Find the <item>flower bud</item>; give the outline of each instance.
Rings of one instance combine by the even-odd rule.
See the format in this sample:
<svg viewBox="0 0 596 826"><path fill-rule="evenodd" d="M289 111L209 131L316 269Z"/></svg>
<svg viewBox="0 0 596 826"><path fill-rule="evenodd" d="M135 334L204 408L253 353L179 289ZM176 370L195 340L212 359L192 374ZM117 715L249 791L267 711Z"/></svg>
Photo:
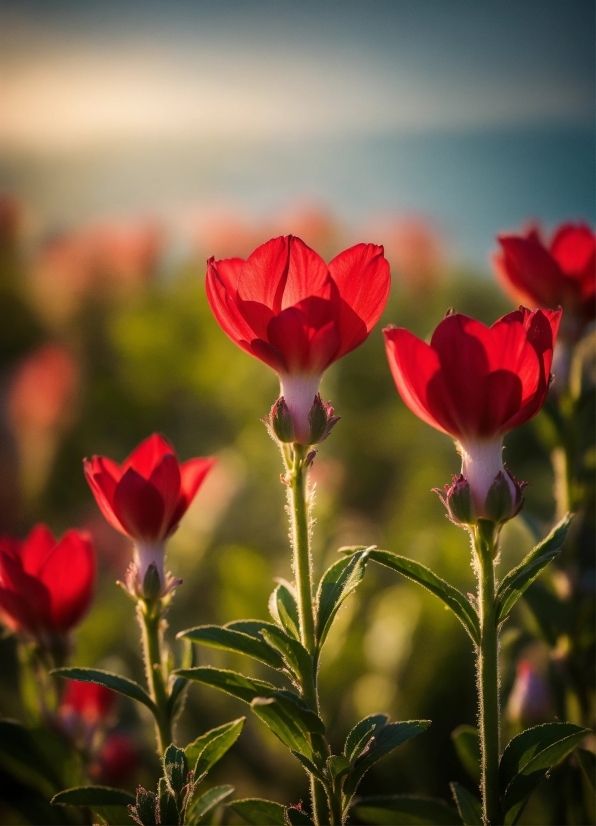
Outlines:
<svg viewBox="0 0 596 826"><path fill-rule="evenodd" d="M524 725L535 725L546 721L552 712L551 705L551 699L547 683L529 660L525 659L518 662L516 678L507 702L506 714L510 721Z"/></svg>
<svg viewBox="0 0 596 826"><path fill-rule="evenodd" d="M267 423L272 431L280 442L285 443L290 443L295 441L295 433L294 426L291 414L284 397L282 395L274 404L269 415Z"/></svg>
<svg viewBox="0 0 596 826"><path fill-rule="evenodd" d="M309 427L309 445L317 444L325 440L340 417L334 415L334 410L330 403L323 404L320 394L316 394L308 415Z"/></svg>
<svg viewBox="0 0 596 826"><path fill-rule="evenodd" d="M447 510L447 516L453 523L459 526L466 526L475 524L476 517L469 484L467 480L461 475L452 477L452 485L444 485L444 492L438 488L434 489L443 503Z"/></svg>
<svg viewBox="0 0 596 826"><path fill-rule="evenodd" d="M502 524L517 515L523 506L524 499L522 493L527 484L523 482L517 482L506 469L496 475L487 493L484 506L484 515L486 519L498 524ZM513 482L513 497L511 484Z"/></svg>

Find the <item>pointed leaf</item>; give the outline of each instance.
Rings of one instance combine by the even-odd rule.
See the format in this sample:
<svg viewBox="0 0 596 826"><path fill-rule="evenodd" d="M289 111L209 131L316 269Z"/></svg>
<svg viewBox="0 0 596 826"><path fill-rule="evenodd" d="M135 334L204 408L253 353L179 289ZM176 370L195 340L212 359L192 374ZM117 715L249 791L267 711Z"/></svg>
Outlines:
<svg viewBox="0 0 596 826"><path fill-rule="evenodd" d="M309 732L295 713L295 709L286 703L280 703L278 699L271 697L258 697L251 704L252 710L289 749L300 753L310 759L312 758L312 748L310 743Z"/></svg>
<svg viewBox="0 0 596 826"><path fill-rule="evenodd" d="M356 762L352 773L345 782L345 793L348 798L356 791L357 786L368 769L384 756L403 743L424 731L430 725L430 721L412 721L388 723L375 731L368 748Z"/></svg>
<svg viewBox="0 0 596 826"><path fill-rule="evenodd" d="M331 755L326 762L326 766L327 772L334 783L342 778L351 771L351 762L343 755Z"/></svg>
<svg viewBox="0 0 596 826"><path fill-rule="evenodd" d="M290 806L286 808L285 817L286 826L315 826L313 821L304 810L300 809L295 806Z"/></svg>
<svg viewBox="0 0 596 826"><path fill-rule="evenodd" d="M89 808L115 806L126 806L130 804L135 804L135 797L126 791L103 786L81 786L61 791L52 798L51 803L55 805L68 805L88 807Z"/></svg>
<svg viewBox="0 0 596 826"><path fill-rule="evenodd" d="M503 622L507 617L512 607L546 566L561 550L567 534L572 518L572 514L566 514L546 538L531 551L518 566L508 573L499 586L496 598L497 622Z"/></svg>
<svg viewBox="0 0 596 826"><path fill-rule="evenodd" d="M483 826L482 811L482 807L480 801L475 796L462 786L453 781L450 785L459 813L463 822L464 826Z"/></svg>
<svg viewBox="0 0 596 826"><path fill-rule="evenodd" d="M262 799L254 798L250 798L234 801L227 805L248 823L254 826L286 826L285 819L285 806L279 803Z"/></svg>
<svg viewBox="0 0 596 826"><path fill-rule="evenodd" d="M189 767L193 767L195 783L205 775L223 756L237 740L243 728L246 718L242 717L213 729L200 736L185 748L185 752Z"/></svg>
<svg viewBox="0 0 596 826"><path fill-rule="evenodd" d="M413 795L390 795L364 798L360 798L352 808L360 820L366 823L391 826L461 826L462 821L457 811L440 800L428 797Z"/></svg>
<svg viewBox="0 0 596 826"><path fill-rule="evenodd" d="M507 824L515 824L521 815L529 796L545 777L549 769L564 758L582 741L589 731L569 723L549 723L524 731L510 742L501 759L500 774L500 782L504 790L503 803Z"/></svg>
<svg viewBox="0 0 596 826"><path fill-rule="evenodd" d="M478 616L473 606L459 590L437 576L426 567L414 561L387 551L373 550L368 557L398 572L421 585L432 593L439 597L454 613L463 625L475 644L479 644L480 636L479 621Z"/></svg>
<svg viewBox="0 0 596 826"><path fill-rule="evenodd" d="M178 796L187 782L188 766L185 752L177 747L172 743L166 750L163 757L164 776L169 789L175 796Z"/></svg>
<svg viewBox="0 0 596 826"><path fill-rule="evenodd" d="M157 795L153 792L147 790L140 786L136 790L136 805L129 805L129 813L135 822L144 826L156 826L157 823L158 807Z"/></svg>
<svg viewBox="0 0 596 826"><path fill-rule="evenodd" d="M301 643L275 626L264 630L260 633L266 642L279 653L286 667L300 686L312 682L313 676L313 660Z"/></svg>
<svg viewBox="0 0 596 826"><path fill-rule="evenodd" d="M349 557L338 560L325 573L320 582L316 598L317 608L316 632L319 649L323 645L334 618L342 603L353 590L358 586L364 575L369 550L358 551Z"/></svg>
<svg viewBox="0 0 596 826"><path fill-rule="evenodd" d="M279 669L283 667L283 662L280 656L267 645L261 637L256 637L229 626L203 625L180 633L176 636L210 647L241 653L251 657L273 668Z"/></svg>
<svg viewBox="0 0 596 826"><path fill-rule="evenodd" d="M178 826L179 822L179 816L178 809L175 798L169 789L166 781L163 777L159 779L158 788L158 799L157 803L158 823L162 826Z"/></svg>
<svg viewBox="0 0 596 826"><path fill-rule="evenodd" d="M206 666L177 670L175 673L189 680L211 686L227 693L249 704L257 697L265 695L270 691L274 691L274 686L268 682L246 677L233 671Z"/></svg>
<svg viewBox="0 0 596 826"><path fill-rule="evenodd" d="M323 784L327 784L327 779L321 769L311 760L301 753L291 750L293 755L302 765L306 769L307 773L313 775L320 780Z"/></svg>
<svg viewBox="0 0 596 826"><path fill-rule="evenodd" d="M352 764L362 753L368 744L376 730L387 724L389 719L386 714L375 714L367 717L360 721L349 733L344 746L344 754Z"/></svg>
<svg viewBox="0 0 596 826"><path fill-rule="evenodd" d="M139 684L128 678L99 669L73 667L55 669L50 673L72 680L100 684L114 691L130 698L147 706L155 716L158 716L158 710L150 696Z"/></svg>
<svg viewBox="0 0 596 826"><path fill-rule="evenodd" d="M188 823L196 824L200 823L203 818L219 805L225 801L234 791L234 787L230 785L221 785L212 788L194 799L188 811L187 818Z"/></svg>
<svg viewBox="0 0 596 826"><path fill-rule="evenodd" d="M478 731L475 727L467 725L462 725L453 730L451 735L455 748L461 763L472 779L478 784L480 780L480 745Z"/></svg>
<svg viewBox="0 0 596 826"><path fill-rule="evenodd" d="M296 599L293 592L293 588L282 580L272 593L269 602L269 610L272 617L279 626L295 639L300 640L299 621L299 617Z"/></svg>
<svg viewBox="0 0 596 826"><path fill-rule="evenodd" d="M594 753L584 748L577 748L575 753L579 764L592 792L596 791L595 785L596 775L596 759Z"/></svg>

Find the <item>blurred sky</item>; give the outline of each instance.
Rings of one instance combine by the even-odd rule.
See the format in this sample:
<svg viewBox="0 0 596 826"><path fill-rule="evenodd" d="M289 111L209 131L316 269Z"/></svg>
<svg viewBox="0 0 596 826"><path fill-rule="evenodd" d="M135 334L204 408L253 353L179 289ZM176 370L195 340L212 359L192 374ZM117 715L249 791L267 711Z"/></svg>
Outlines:
<svg viewBox="0 0 596 826"><path fill-rule="evenodd" d="M434 217L452 234L461 256L483 263L495 232L538 217L550 224L565 217L594 218L594 4L583 0L505 0L495 3L472 0L394 0L390 2L289 2L283 0L131 2L0 1L0 186L17 191L36 211L41 227L52 228L92 218L139 211L171 217L196 205L225 204L253 212L271 212L295 200L321 203L355 225L386 211L416 210Z"/></svg>

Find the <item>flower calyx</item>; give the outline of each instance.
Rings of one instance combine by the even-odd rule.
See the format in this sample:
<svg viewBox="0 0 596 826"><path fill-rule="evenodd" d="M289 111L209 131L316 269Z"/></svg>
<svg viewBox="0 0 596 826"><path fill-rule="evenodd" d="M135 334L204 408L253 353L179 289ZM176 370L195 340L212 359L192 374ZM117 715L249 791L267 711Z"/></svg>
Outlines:
<svg viewBox="0 0 596 826"><path fill-rule="evenodd" d="M283 395L274 403L268 416L263 420L273 439L283 444L298 443L307 446L315 445L325 440L340 417L334 415L334 410L330 402L324 403L319 393L317 393L308 412L308 431L304 442L297 434L293 416Z"/></svg>
<svg viewBox="0 0 596 826"><path fill-rule="evenodd" d="M453 476L451 485L445 485L443 490L437 488L433 489L439 496L447 511L447 518L458 526L466 528L477 526L481 523L490 523L494 530L499 530L503 524L516 516L522 508L524 503L523 492L528 483L524 482L519 482L505 469L496 474L489 488L481 508L475 505L470 485L467 479L461 474Z"/></svg>

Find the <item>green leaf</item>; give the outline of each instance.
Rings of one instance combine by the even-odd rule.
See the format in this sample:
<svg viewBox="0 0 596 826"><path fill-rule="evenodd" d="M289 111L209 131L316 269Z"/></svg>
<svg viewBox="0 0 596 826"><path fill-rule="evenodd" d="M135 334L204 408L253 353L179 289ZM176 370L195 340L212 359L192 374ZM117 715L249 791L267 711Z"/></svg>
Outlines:
<svg viewBox="0 0 596 826"><path fill-rule="evenodd" d="M428 797L413 795L390 795L364 798L360 798L352 808L360 820L366 823L393 826L461 826L462 821L457 811L440 800Z"/></svg>
<svg viewBox="0 0 596 826"><path fill-rule="evenodd" d="M577 748L575 754L583 773L584 774L592 792L595 792L596 766L596 759L594 753L584 748Z"/></svg>
<svg viewBox="0 0 596 826"><path fill-rule="evenodd" d="M285 806L279 803L257 798L250 798L234 801L227 805L248 823L254 826L286 826L285 817Z"/></svg>
<svg viewBox="0 0 596 826"><path fill-rule="evenodd" d="M352 770L351 762L343 755L331 755L326 762L326 770L331 779L334 783L340 780Z"/></svg>
<svg viewBox="0 0 596 826"><path fill-rule="evenodd" d="M313 821L304 810L296 808L295 806L288 806L285 811L285 818L286 826L315 826Z"/></svg>
<svg viewBox="0 0 596 826"><path fill-rule="evenodd" d="M99 684L145 705L151 710L154 716L158 716L158 710L150 696L139 684L128 678L99 669L73 667L55 669L51 673L71 680Z"/></svg>
<svg viewBox="0 0 596 826"><path fill-rule="evenodd" d="M320 780L323 784L327 784L328 780L320 768L311 760L297 751L292 750L293 756L299 761L309 774L313 775Z"/></svg>
<svg viewBox="0 0 596 826"><path fill-rule="evenodd" d="M388 723L389 717L384 714L375 714L367 717L360 721L349 733L344 746L344 754L351 763L355 761L366 747L375 731Z"/></svg>
<svg viewBox="0 0 596 826"><path fill-rule="evenodd" d="M272 617L277 624L291 636L300 641L300 629L298 609L293 587L288 583L281 581L272 593L269 602L269 610Z"/></svg>
<svg viewBox="0 0 596 826"><path fill-rule="evenodd" d="M212 788L194 799L188 811L187 818L187 823L198 824L208 814L227 799L234 792L234 787L230 785L221 785Z"/></svg>
<svg viewBox="0 0 596 826"><path fill-rule="evenodd" d="M243 728L246 718L242 717L213 729L200 736L185 748L185 752L188 763L194 770L194 779L197 783L223 756L237 740Z"/></svg>
<svg viewBox="0 0 596 826"><path fill-rule="evenodd" d="M420 721L393 722L376 729L368 747L361 756L356 760L353 772L347 779L345 783L345 793L347 797L353 795L360 781L368 769L384 756L403 743L424 731L430 725L430 721Z"/></svg>
<svg viewBox="0 0 596 826"><path fill-rule="evenodd" d="M180 749L172 743L166 750L163 757L164 776L169 789L173 795L177 797L187 783L188 767L186 756L184 750Z"/></svg>
<svg viewBox="0 0 596 826"><path fill-rule="evenodd" d="M570 723L556 722L541 725L522 732L509 743L501 759L500 770L500 782L503 793L503 809L506 814L506 824L515 824L521 815L529 796L544 778L549 769L565 757L582 741L590 731Z"/></svg>
<svg viewBox="0 0 596 826"><path fill-rule="evenodd" d="M259 636L254 636L231 626L236 624L231 624L223 627L212 625L204 625L181 632L177 636L209 647L241 653L251 657L277 670L283 667L283 661L277 652L271 649L269 645ZM259 623L265 628L269 623ZM273 629L277 627L271 624Z"/></svg>
<svg viewBox="0 0 596 826"><path fill-rule="evenodd" d="M143 826L157 826L157 795L153 792L147 790L140 786L136 790L136 805L130 807L130 815L135 821Z"/></svg>
<svg viewBox="0 0 596 826"><path fill-rule="evenodd" d="M233 671L206 666L177 670L175 673L189 680L211 686L240 699L249 704L257 697L266 695L276 689L273 685L264 681L246 677Z"/></svg>
<svg viewBox="0 0 596 826"><path fill-rule="evenodd" d="M320 581L316 600L317 608L316 631L318 648L321 649L334 618L342 603L358 585L364 576L368 553L368 549L362 551L358 551L349 557L338 560L325 573Z"/></svg>
<svg viewBox="0 0 596 826"><path fill-rule="evenodd" d="M457 753L461 763L472 779L478 784L480 780L480 745L478 732L475 727L468 725L461 725L452 732L451 736Z"/></svg>
<svg viewBox="0 0 596 826"><path fill-rule="evenodd" d="M544 568L561 550L571 522L572 515L568 513L553 529L550 534L525 557L520 564L507 574L501 583L497 591L496 600L497 622L501 623L506 619L511 609L529 586L538 576Z"/></svg>
<svg viewBox="0 0 596 826"><path fill-rule="evenodd" d="M252 710L289 749L312 759L312 751L308 729L296 713L296 708L286 702L281 702L279 697L258 697L251 704Z"/></svg>
<svg viewBox="0 0 596 826"><path fill-rule="evenodd" d="M301 643L275 626L264 630L260 633L265 641L278 652L289 672L300 686L312 682L313 676L313 660Z"/></svg>
<svg viewBox="0 0 596 826"><path fill-rule="evenodd" d="M100 786L81 786L61 791L52 798L51 803L57 805L67 805L87 807L93 809L97 807L124 806L135 804L135 797L131 794L125 791L108 787Z"/></svg>
<svg viewBox="0 0 596 826"><path fill-rule="evenodd" d="M450 785L459 813L463 822L464 826L483 826L482 811L481 803L475 796L462 786L453 781Z"/></svg>
<svg viewBox="0 0 596 826"><path fill-rule="evenodd" d="M158 823L162 826L178 826L179 822L179 816L178 807L174 796L168 787L166 779L163 777L159 779L158 788L158 799L157 803Z"/></svg>
<svg viewBox="0 0 596 826"><path fill-rule="evenodd" d="M369 553L370 558L398 572L421 585L432 593L439 597L454 613L463 625L475 644L479 645L480 637L480 629L478 616L473 606L460 591L436 575L426 567L408 558L385 551L374 550Z"/></svg>

